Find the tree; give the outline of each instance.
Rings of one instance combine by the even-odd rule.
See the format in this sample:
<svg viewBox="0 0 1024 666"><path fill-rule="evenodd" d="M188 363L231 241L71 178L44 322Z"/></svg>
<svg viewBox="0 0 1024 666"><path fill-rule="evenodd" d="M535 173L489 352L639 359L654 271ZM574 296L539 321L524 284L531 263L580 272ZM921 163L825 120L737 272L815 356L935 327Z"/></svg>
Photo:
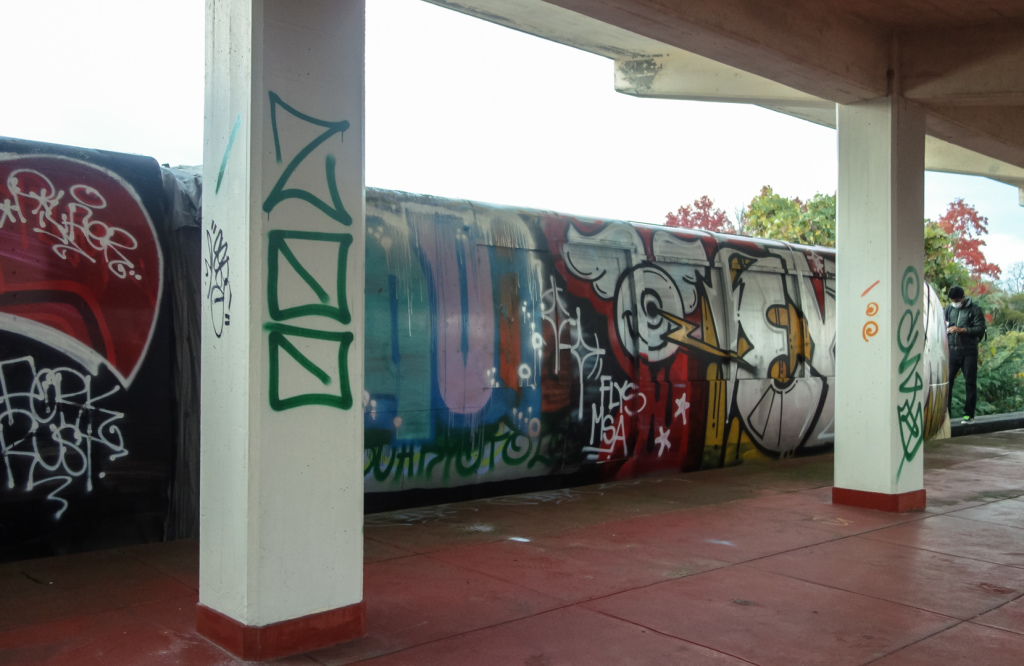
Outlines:
<svg viewBox="0 0 1024 666"><path fill-rule="evenodd" d="M692 205L681 206L675 214L669 212L666 216L666 226L693 229L699 229L713 232L728 233L736 233L736 229L723 210L715 207L713 200L705 195L694 201Z"/></svg>
<svg viewBox="0 0 1024 666"><path fill-rule="evenodd" d="M1024 331L1024 292L1010 293L996 291L988 301L992 318L992 326L1004 331Z"/></svg>
<svg viewBox="0 0 1024 666"><path fill-rule="evenodd" d="M925 253L924 270L926 280L931 283L944 298L950 287L959 285L973 292L973 285L974 281L970 276L966 267L956 260L953 250L953 238L943 230L939 223L925 219L924 234Z"/></svg>
<svg viewBox="0 0 1024 666"><path fill-rule="evenodd" d="M962 198L956 198L949 206L946 212L937 222L941 229L950 236L953 242L953 253L955 258L966 267L971 276L979 280L986 277L996 281L1000 277L1001 269L986 260L982 248L986 243L981 237L987 234L988 219L980 214L973 206L966 204Z"/></svg>
<svg viewBox="0 0 1024 666"><path fill-rule="evenodd" d="M979 364L977 384L978 393L977 408L977 415L1014 412L1024 409L1024 337L1024 333L1017 331L1010 331L1004 334L993 337L979 344ZM956 381L953 393L951 415L957 416L962 413L965 395L964 381Z"/></svg>
<svg viewBox="0 0 1024 666"><path fill-rule="evenodd" d="M835 246L836 195L816 194L806 204L796 197L788 198L775 193L770 186L763 186L759 195L755 196L745 210L742 219L743 231L752 236L775 239L811 245Z"/></svg>

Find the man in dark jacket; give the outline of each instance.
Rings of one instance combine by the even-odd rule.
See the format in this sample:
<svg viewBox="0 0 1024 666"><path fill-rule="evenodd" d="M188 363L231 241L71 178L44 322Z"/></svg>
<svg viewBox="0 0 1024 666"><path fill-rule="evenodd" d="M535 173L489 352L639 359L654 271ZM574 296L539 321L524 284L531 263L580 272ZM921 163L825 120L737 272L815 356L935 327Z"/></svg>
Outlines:
<svg viewBox="0 0 1024 666"><path fill-rule="evenodd" d="M976 381L978 361L978 345L985 334L985 316L980 306L965 296L964 290L958 285L949 289L948 296L951 302L945 309L950 358L947 410L951 404L954 383L958 373L962 370L964 377L966 390L963 423L970 423L974 418L976 399Z"/></svg>

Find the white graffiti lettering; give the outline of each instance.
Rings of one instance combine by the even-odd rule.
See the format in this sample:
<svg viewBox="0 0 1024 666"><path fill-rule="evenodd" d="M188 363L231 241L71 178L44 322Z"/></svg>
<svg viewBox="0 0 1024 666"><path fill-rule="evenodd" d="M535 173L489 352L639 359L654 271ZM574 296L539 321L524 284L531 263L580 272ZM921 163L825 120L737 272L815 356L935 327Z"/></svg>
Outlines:
<svg viewBox="0 0 1024 666"><path fill-rule="evenodd" d="M84 184L73 185L67 192L57 190L50 179L40 172L30 169L18 169L11 172L7 179L7 188L14 197L0 201L0 230L9 222L35 226L31 230L53 241L52 249L61 259L68 260L70 252L96 264L95 254L99 252L111 272L118 278L142 279L141 273L136 272L134 264L125 253L137 249L138 241L124 229L109 224L95 217L96 213L106 208L107 200L95 187Z"/></svg>
<svg viewBox="0 0 1024 666"><path fill-rule="evenodd" d="M59 505L53 517L59 519L70 504L61 494L75 483L84 484L86 492L93 489L94 451L104 453L112 461L128 454L118 422L125 414L100 407L98 404L121 389L117 386L102 395L93 395L92 377L67 367L37 369L34 358L26 356L0 362L0 448L6 473L6 486L10 491L22 486L27 493L44 484L55 485L46 497ZM18 462L28 463L26 468Z"/></svg>
<svg viewBox="0 0 1024 666"><path fill-rule="evenodd" d="M583 396L586 380L600 376L603 369L603 358L606 352L600 345L597 334L593 336L593 346L587 343L584 337L580 308L576 308L575 317L570 316L570 311L563 301L562 289L557 286L554 277L550 277L550 286L541 296L542 319L544 323L550 326L558 342L558 352L555 356L555 373L560 371L560 351L569 350L576 364L579 387L578 418L583 419L585 413Z"/></svg>
<svg viewBox="0 0 1024 666"><path fill-rule="evenodd" d="M645 409L647 400L645 394L636 392L637 386L628 380L617 384L609 375L602 375L600 379L600 397L598 403L591 405L591 429L590 446L582 447L589 460L604 459L612 456L620 444L625 456L629 455L626 433L628 431L626 419L640 413ZM635 399L643 399L635 411L631 408Z"/></svg>
<svg viewBox="0 0 1024 666"><path fill-rule="evenodd" d="M555 375L560 371L561 351L566 350L570 352L577 368L577 376L580 382L580 402L576 412L579 419L585 417L583 395L587 380L600 376L604 366L604 351L595 332L593 346L584 339L583 322L579 307L575 308L575 317L570 317L562 295L562 290L551 277L551 285L541 296L541 315L545 325L550 326L558 343L558 352L555 356Z"/></svg>

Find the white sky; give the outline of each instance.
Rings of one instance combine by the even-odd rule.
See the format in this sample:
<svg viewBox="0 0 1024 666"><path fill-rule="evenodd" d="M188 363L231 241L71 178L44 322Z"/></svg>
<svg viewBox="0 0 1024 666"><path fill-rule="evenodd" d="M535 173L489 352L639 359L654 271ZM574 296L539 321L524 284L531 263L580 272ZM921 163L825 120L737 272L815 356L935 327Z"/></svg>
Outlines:
<svg viewBox="0 0 1024 666"><path fill-rule="evenodd" d="M835 131L754 107L635 98L615 93L610 60L474 19L416 0L368 0L366 159L367 185L614 219L662 222L666 213L705 194L732 216L767 183L782 195L806 197L836 189ZM167 164L199 164L202 156L204 28L204 0L36 0L4 5L0 56L5 64L5 95L0 104L0 135L150 155ZM986 256L1005 268L1024 259L1024 213L1015 188L981 178L929 173L926 180L925 216L937 218L954 198L962 197L991 220Z"/></svg>

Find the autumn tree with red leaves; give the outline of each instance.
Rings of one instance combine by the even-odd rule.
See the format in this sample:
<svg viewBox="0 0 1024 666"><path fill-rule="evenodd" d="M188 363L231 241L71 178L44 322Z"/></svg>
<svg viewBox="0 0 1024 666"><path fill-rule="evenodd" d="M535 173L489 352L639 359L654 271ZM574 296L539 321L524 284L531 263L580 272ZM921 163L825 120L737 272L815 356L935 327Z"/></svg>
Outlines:
<svg viewBox="0 0 1024 666"><path fill-rule="evenodd" d="M953 245L952 249L955 259L966 267L972 277L979 281L985 278L997 281L1002 271L998 266L987 261L982 249L987 243L981 238L987 233L988 221L987 217L980 215L972 205L965 203L961 197L949 204L948 210L937 222L942 231L949 235Z"/></svg>
<svg viewBox="0 0 1024 666"><path fill-rule="evenodd" d="M666 226L710 231L724 233L736 233L736 229L723 210L715 207L713 200L706 196L702 196L690 205L681 206L676 213L667 213L666 218Z"/></svg>

